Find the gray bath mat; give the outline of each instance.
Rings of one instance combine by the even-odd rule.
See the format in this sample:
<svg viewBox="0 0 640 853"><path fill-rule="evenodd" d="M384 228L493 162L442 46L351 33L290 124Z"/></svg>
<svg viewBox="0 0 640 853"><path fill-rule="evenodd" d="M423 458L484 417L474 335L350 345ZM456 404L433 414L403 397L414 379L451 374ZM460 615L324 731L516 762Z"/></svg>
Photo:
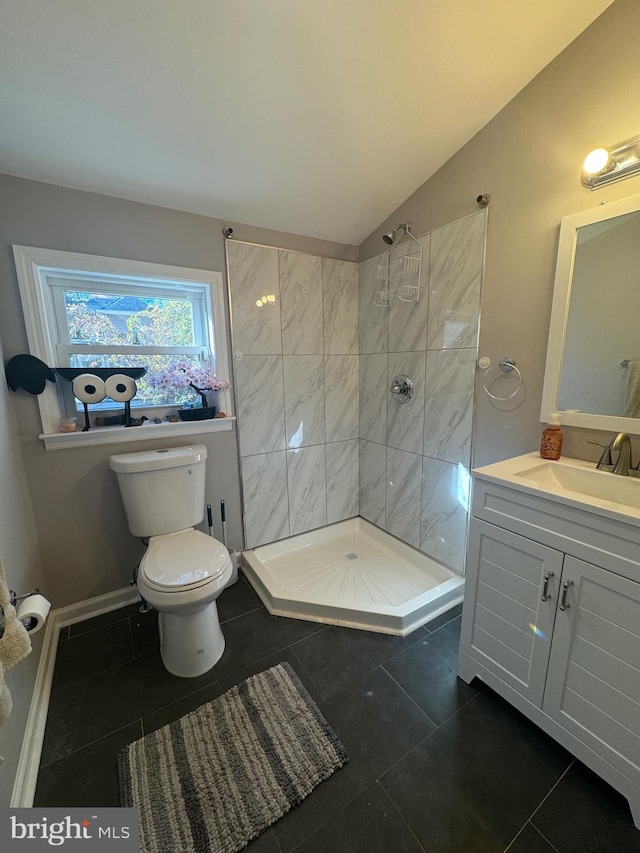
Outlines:
<svg viewBox="0 0 640 853"><path fill-rule="evenodd" d="M244 681L199 709L127 746L119 757L121 805L140 808L140 850L144 853L233 853L246 847L249 842L305 798L317 786L348 760L343 746L288 663L282 663Z"/></svg>

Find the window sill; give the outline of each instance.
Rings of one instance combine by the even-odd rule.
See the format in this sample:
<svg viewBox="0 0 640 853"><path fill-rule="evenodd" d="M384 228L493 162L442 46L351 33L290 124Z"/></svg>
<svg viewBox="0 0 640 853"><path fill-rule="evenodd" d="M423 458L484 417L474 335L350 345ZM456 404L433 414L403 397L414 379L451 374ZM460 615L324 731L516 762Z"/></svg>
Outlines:
<svg viewBox="0 0 640 853"><path fill-rule="evenodd" d="M108 444L120 444L134 441L151 440L159 438L169 438L232 430L236 417L228 417L194 422L163 423L159 424L148 422L141 426L128 428L123 426L95 427L86 432L40 434L39 438L43 441L47 451Z"/></svg>

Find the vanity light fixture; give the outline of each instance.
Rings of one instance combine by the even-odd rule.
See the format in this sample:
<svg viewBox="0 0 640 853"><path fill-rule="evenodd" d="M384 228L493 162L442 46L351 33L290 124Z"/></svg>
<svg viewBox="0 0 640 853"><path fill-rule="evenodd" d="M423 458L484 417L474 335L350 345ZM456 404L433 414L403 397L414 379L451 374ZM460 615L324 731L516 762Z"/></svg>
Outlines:
<svg viewBox="0 0 640 853"><path fill-rule="evenodd" d="M604 185L629 177L640 172L640 135L608 148L598 148L588 154L584 161L581 180L583 185L592 190Z"/></svg>

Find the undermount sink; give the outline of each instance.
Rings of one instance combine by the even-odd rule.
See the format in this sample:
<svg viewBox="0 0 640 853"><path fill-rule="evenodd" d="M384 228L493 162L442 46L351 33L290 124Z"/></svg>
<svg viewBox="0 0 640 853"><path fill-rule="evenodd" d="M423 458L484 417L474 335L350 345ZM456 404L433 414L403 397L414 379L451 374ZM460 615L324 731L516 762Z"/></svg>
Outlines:
<svg viewBox="0 0 640 853"><path fill-rule="evenodd" d="M581 503L640 521L640 478L616 475L606 471L597 470L595 464L571 458L563 458L557 461L542 460L536 452L477 469L474 473L495 482L501 482L518 488L533 489L555 499Z"/></svg>

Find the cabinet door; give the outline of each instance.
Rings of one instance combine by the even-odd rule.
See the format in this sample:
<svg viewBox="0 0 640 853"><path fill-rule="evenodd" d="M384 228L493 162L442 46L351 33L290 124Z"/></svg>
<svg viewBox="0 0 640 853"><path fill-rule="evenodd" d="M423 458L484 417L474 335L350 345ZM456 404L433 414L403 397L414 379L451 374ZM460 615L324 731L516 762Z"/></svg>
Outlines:
<svg viewBox="0 0 640 853"><path fill-rule="evenodd" d="M640 584L571 557L566 556L561 582L569 584L566 595L567 609L557 612L543 708L546 712L622 772L636 779L640 766Z"/></svg>
<svg viewBox="0 0 640 853"><path fill-rule="evenodd" d="M472 656L514 689L537 705L541 706L549 656L558 586L562 568L563 554L553 549L473 518L470 529L466 579L465 606L461 646ZM546 574L548 579L546 600L542 600Z"/></svg>

